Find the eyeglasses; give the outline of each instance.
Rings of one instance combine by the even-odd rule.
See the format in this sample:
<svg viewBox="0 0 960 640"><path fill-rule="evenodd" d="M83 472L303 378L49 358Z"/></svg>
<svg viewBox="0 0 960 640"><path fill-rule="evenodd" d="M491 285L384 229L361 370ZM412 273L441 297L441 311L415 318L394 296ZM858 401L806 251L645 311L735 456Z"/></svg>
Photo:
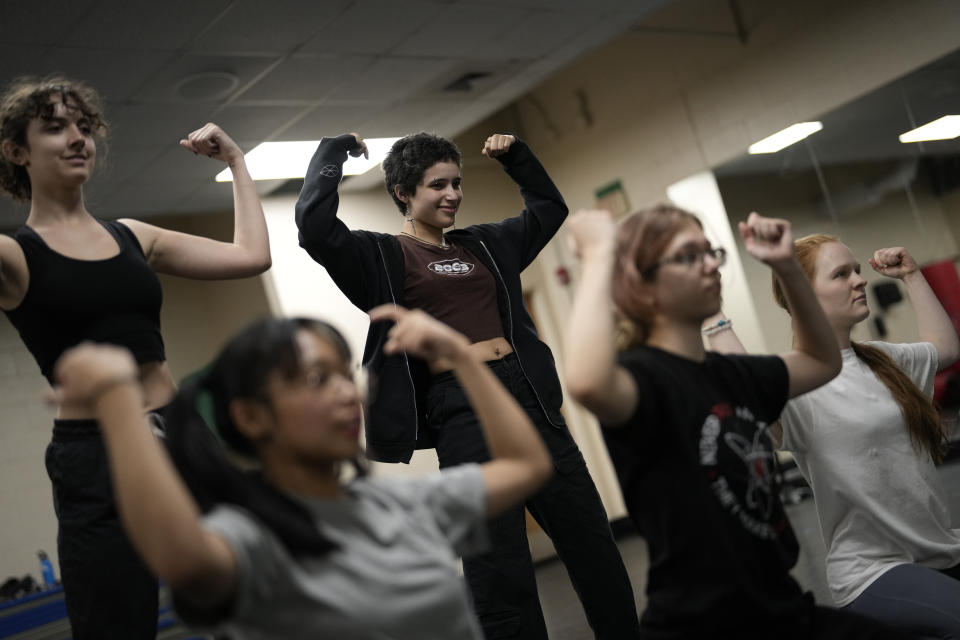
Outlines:
<svg viewBox="0 0 960 640"><path fill-rule="evenodd" d="M690 268L696 266L702 266L707 255L715 261L718 267L722 266L726 263L727 251L723 248L705 247L689 247L667 258L661 260L641 273L643 278L649 278L661 267L668 264L675 264Z"/></svg>

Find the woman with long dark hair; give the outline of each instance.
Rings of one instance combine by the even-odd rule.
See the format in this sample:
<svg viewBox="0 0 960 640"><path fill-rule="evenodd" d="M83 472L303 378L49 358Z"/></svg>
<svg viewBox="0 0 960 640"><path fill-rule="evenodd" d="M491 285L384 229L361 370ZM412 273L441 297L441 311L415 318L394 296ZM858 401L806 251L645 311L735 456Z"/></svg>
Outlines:
<svg viewBox="0 0 960 640"><path fill-rule="evenodd" d="M143 411L155 412L168 403L176 388L167 364L159 319L162 294L157 272L198 279L240 278L262 273L271 263L263 212L239 146L217 126L209 123L179 142L187 150L225 162L234 174L234 242L223 242L172 231L135 220L102 221L91 215L84 202L84 185L94 174L98 148L105 141L107 129L96 90L67 78L52 77L41 80L26 78L12 83L0 97L0 191L17 200L31 203L26 223L11 236L0 235L0 305L49 381L53 380L53 364L65 350L87 339L122 345L134 354L143 391ZM46 459L58 522L58 555L69 618L74 640L139 639L156 637L158 605L157 583L127 541L115 513L99 427L88 407L64 402L59 407Z"/></svg>
<svg viewBox="0 0 960 640"><path fill-rule="evenodd" d="M798 556L798 545L780 499L773 471L773 450L767 432L788 400L826 383L840 371L840 356L833 333L793 252L790 223L753 214L738 226L749 253L770 266L795 314L796 343L789 352L772 356L723 355L705 350L700 325L720 309L720 268L726 251L709 243L696 216L665 204L628 216L618 228L606 212L578 213L569 223L583 266L565 345L565 377L571 393L600 418L629 512L649 547L648 604L641 621L644 637L680 639L721 638L900 638L867 619L815 606L789 573ZM625 324L628 348L617 358L614 325L613 305Z"/></svg>
<svg viewBox="0 0 960 640"><path fill-rule="evenodd" d="M549 456L523 410L471 350L467 339L421 312L385 306L370 311L372 322L391 321L385 353L407 352L428 362L449 361L479 418L493 458L487 463L462 465L419 479L370 478L364 471L359 440L362 397L353 378L350 353L342 336L328 324L304 319L267 319L254 323L233 338L204 372L182 387L168 413L167 446L176 468L145 429L136 428L143 394L131 356L119 348L85 345L67 354L56 368L59 398L90 408L103 427L120 514L133 542L152 570L172 587L180 615L188 622L216 627L238 638L439 639L478 640L482 637L456 564L458 555L476 553L488 545L484 521L523 500L553 473ZM343 466L354 466L355 478L343 481Z"/></svg>
<svg viewBox="0 0 960 640"><path fill-rule="evenodd" d="M353 133L323 140L311 162L296 209L301 245L318 261L353 304L365 311L385 302L423 309L467 336L474 356L486 362L528 414L552 454L557 475L524 504L551 539L568 572L597 639L636 638L638 626L634 595L598 492L561 413L562 393L551 350L539 337L525 304L520 274L535 259L566 218L567 209L562 196L528 146L512 135L493 134L484 143L482 154L499 162L520 190L525 207L520 214L497 222L452 229L463 198L460 151L449 140L422 132L396 141L383 163L386 189L402 217L397 235L350 229L337 218L339 181L346 156L365 153L364 143ZM368 409L367 452L375 460L407 463L415 449L435 447L441 468L488 459L488 453L476 418L447 362L426 363L403 353L383 353L387 326L371 326L362 359L377 378L379 392ZM546 639L547 633L527 540L524 505L516 505L490 524L493 541L491 552L464 560L464 571L487 638Z"/></svg>

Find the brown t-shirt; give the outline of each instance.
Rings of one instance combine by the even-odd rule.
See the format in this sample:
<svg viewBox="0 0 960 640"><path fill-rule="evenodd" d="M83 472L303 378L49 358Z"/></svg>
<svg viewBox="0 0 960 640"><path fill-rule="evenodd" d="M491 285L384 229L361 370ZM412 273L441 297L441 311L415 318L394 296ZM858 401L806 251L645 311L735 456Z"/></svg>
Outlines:
<svg viewBox="0 0 960 640"><path fill-rule="evenodd" d="M420 309L462 333L473 343L504 336L497 299L497 288L493 275L475 256L463 247L450 243L446 248L427 243L407 235L397 235L404 254L404 299L407 307Z"/></svg>

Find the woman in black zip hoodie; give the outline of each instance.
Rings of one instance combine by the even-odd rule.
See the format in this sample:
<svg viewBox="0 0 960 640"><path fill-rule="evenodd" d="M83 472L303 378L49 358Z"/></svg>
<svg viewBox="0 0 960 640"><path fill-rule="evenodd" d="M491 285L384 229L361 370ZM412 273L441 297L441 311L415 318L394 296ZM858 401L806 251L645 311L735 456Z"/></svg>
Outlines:
<svg viewBox="0 0 960 640"><path fill-rule="evenodd" d="M485 361L530 415L553 456L557 475L525 505L551 538L570 575L597 638L637 638L639 631L632 589L595 486L560 411L562 394L551 350L540 340L523 300L520 275L555 234L568 214L563 198L526 144L510 135L494 134L487 139L482 154L498 160L520 189L526 207L519 215L497 222L450 230L462 199L459 150L449 141L423 132L397 140L384 162L386 187L405 220L398 235L348 229L337 217L338 188L347 155L361 156L367 149L356 133L323 139L309 166L296 209L301 246L322 266L353 304L366 311L386 302L423 309L469 336L475 356ZM400 354L386 355L382 349L389 326L370 327L363 359L376 381L377 391L368 408L367 455L373 460L408 463L416 448L436 448L441 467L486 460L489 456L477 420L448 367ZM522 505L490 522L493 552L464 561L464 571L487 638L547 638L526 537Z"/></svg>

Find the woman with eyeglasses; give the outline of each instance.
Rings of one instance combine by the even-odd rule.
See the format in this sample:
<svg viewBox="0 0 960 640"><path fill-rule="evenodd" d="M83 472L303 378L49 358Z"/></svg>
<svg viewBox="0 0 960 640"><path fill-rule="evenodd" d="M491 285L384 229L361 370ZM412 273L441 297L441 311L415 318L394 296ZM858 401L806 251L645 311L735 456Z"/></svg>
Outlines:
<svg viewBox="0 0 960 640"><path fill-rule="evenodd" d="M171 586L179 614L189 623L217 629L233 638L273 640L316 638L371 640L481 640L482 635L457 565L458 555L482 552L490 543L484 522L535 492L552 474L550 457L526 414L488 368L471 353L468 339L423 313L385 305L370 311L371 322L393 322L384 347L387 353L408 352L429 362L448 361L475 410L492 454L489 462L451 467L433 475L416 479L371 478L365 474L359 440L362 398L352 375L350 351L342 336L328 324L304 319L264 319L236 334L207 369L182 386L168 412L167 448L175 466L142 423L143 391L132 356L120 348L86 344L66 354L56 366L59 399L87 408L102 424L121 520L149 568ZM344 482L340 469L353 465L356 477Z"/></svg>
<svg viewBox="0 0 960 640"><path fill-rule="evenodd" d="M827 383L841 368L836 340L794 255L789 222L752 215L738 226L749 253L770 266L796 312L797 340L793 349L778 356L726 356L704 350L700 325L720 308L722 249L711 247L696 216L672 206L663 205L631 215L618 227L606 212L578 212L569 222L573 242L583 264L565 344L565 379L571 393L599 417L630 516L649 546L648 605L641 619L641 632L647 638L899 638L863 618L816 607L788 573L798 557L798 545L779 498L773 471L773 452L767 433L788 399ZM627 330L626 351L616 357L614 314L600 312L614 305Z"/></svg>
<svg viewBox="0 0 960 640"><path fill-rule="evenodd" d="M899 344L879 341L857 342L851 339L851 330L870 315L861 265L849 248L832 235L816 234L796 240L795 251L842 350L842 373L827 385L790 401L771 432L777 445L793 454L799 469L812 488L825 547L827 583L837 606L893 625L911 633L938 638L960 638L960 528L952 527L949 500L934 465L942 460L947 432L931 399L936 372L953 364L960 349L956 330L907 249L900 247L878 249L868 262L877 273L903 281L913 305L921 343ZM715 348L734 352L744 350L733 332L721 332L710 338ZM774 280L774 297L796 325L795 314L779 283Z"/></svg>

